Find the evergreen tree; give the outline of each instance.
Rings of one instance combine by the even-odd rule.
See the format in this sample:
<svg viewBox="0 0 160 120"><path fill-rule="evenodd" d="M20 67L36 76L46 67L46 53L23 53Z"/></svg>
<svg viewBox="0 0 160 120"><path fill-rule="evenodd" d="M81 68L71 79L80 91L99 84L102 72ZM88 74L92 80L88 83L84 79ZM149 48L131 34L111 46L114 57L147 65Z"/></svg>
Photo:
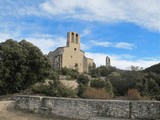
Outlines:
<svg viewBox="0 0 160 120"><path fill-rule="evenodd" d="M31 85L37 83L35 82L43 81L47 76L48 78L50 68L51 68L49 61L42 53L39 48L38 48L32 44L24 40L20 42L19 43L11 39L0 44L0 68L1 66L0 73L0 94L4 94L18 92L21 90L28 88Z"/></svg>

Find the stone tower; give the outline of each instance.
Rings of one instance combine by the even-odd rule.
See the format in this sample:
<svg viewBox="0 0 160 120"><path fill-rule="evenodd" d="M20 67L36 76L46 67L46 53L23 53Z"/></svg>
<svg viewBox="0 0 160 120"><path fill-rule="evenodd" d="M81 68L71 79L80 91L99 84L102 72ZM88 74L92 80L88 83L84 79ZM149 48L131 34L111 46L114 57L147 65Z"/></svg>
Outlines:
<svg viewBox="0 0 160 120"><path fill-rule="evenodd" d="M80 36L75 32L68 32L67 35L67 47L74 47L78 50L80 50Z"/></svg>
<svg viewBox="0 0 160 120"><path fill-rule="evenodd" d="M106 66L107 68L111 66L111 62L109 57L107 55L106 60Z"/></svg>

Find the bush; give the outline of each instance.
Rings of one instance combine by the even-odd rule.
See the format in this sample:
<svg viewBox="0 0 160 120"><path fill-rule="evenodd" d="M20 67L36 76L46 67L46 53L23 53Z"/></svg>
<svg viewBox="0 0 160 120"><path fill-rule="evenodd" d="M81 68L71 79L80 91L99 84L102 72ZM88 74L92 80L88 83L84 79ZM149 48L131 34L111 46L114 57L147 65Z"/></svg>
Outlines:
<svg viewBox="0 0 160 120"><path fill-rule="evenodd" d="M96 88L104 88L106 86L106 82L99 79L97 80L92 80L90 84L91 87Z"/></svg>
<svg viewBox="0 0 160 120"><path fill-rule="evenodd" d="M127 93L127 98L130 100L141 100L142 98L139 91L136 89L129 89Z"/></svg>
<svg viewBox="0 0 160 120"><path fill-rule="evenodd" d="M87 89L88 85L79 84L78 88L78 92L77 95L82 98L83 98L83 94L86 89Z"/></svg>
<svg viewBox="0 0 160 120"><path fill-rule="evenodd" d="M37 84L32 86L32 90L34 93L43 94L48 96L59 97L76 97L76 91L70 88L68 88L63 85L58 81L53 81L55 82L50 82L49 85L47 85L43 83Z"/></svg>
<svg viewBox="0 0 160 120"><path fill-rule="evenodd" d="M83 96L84 98L93 99L111 99L112 97L110 95L104 88L100 89L89 87L84 91Z"/></svg>
<svg viewBox="0 0 160 120"><path fill-rule="evenodd" d="M45 85L41 83L40 84L36 84L31 87L31 88L33 92L33 93L40 94L46 94L49 88L49 86L47 85Z"/></svg>
<svg viewBox="0 0 160 120"><path fill-rule="evenodd" d="M46 94L46 95L50 96L61 97L76 97L76 91L70 88L65 87L65 86L60 83L56 86L58 87L53 87L55 86L54 83L51 83L49 89Z"/></svg>
<svg viewBox="0 0 160 120"><path fill-rule="evenodd" d="M79 72L77 70L71 69L65 67L63 68L62 68L57 72L62 75L69 76L73 79L77 79L79 75Z"/></svg>
<svg viewBox="0 0 160 120"><path fill-rule="evenodd" d="M113 87L110 81L106 79L106 83L105 88L108 93L113 97L114 96Z"/></svg>
<svg viewBox="0 0 160 120"><path fill-rule="evenodd" d="M78 84L88 85L90 78L89 80L88 76L82 75L80 75L77 80Z"/></svg>

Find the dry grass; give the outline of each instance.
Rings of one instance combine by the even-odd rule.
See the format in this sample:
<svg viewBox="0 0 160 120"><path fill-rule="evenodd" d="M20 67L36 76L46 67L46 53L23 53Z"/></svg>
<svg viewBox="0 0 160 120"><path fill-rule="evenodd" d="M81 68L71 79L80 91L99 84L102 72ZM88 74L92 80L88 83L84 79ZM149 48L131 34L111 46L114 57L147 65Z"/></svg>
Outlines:
<svg viewBox="0 0 160 120"><path fill-rule="evenodd" d="M130 100L141 100L142 98L139 91L136 89L129 89L127 93L127 98Z"/></svg>
<svg viewBox="0 0 160 120"><path fill-rule="evenodd" d="M111 96L110 95L104 88L100 89L89 87L84 91L83 96L84 98L95 99L111 99Z"/></svg>

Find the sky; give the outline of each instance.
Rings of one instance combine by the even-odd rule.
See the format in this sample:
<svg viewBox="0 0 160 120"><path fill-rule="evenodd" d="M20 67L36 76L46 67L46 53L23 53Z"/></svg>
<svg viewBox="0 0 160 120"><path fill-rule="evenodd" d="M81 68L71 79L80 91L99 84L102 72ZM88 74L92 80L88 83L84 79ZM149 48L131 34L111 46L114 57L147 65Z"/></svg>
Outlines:
<svg viewBox="0 0 160 120"><path fill-rule="evenodd" d="M44 54L48 54L50 51L54 51L57 47L66 46L66 37L67 33L72 31L76 32L80 35L81 39L81 49L85 51L85 55L90 58L93 58L97 66L105 65L105 59L108 55L111 59L111 65L121 69L128 69L131 65L145 68L160 62L160 0L0 0L0 42L4 42L8 39L13 39L17 41L24 39L30 42L39 47Z"/></svg>

